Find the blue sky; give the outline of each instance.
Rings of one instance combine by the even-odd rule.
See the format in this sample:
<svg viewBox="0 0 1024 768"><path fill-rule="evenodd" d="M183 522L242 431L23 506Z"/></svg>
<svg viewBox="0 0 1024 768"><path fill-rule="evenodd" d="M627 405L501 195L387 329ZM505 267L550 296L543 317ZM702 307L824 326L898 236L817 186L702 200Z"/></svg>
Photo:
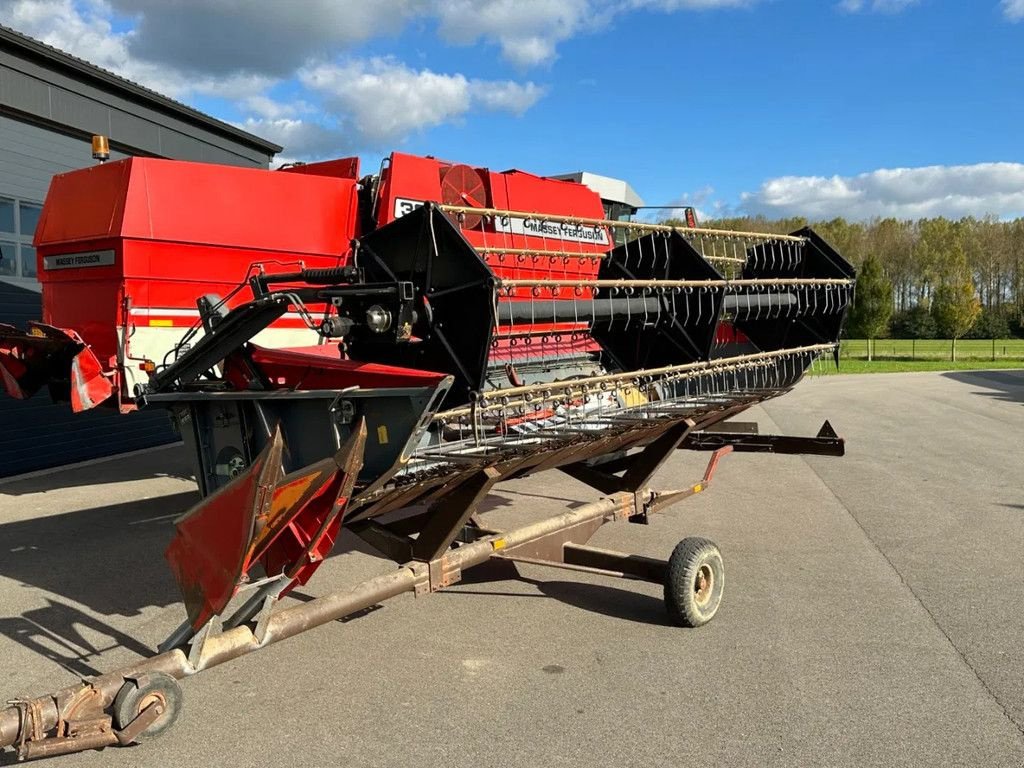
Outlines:
<svg viewBox="0 0 1024 768"><path fill-rule="evenodd" d="M236 0L0 0L0 21L284 145L283 158L308 160L358 153L373 167L391 148L497 168L517 167L543 174L583 169L627 179L650 204L696 203L706 215L735 212L818 216L1024 215L1024 0L415 0L262 2Z"/></svg>

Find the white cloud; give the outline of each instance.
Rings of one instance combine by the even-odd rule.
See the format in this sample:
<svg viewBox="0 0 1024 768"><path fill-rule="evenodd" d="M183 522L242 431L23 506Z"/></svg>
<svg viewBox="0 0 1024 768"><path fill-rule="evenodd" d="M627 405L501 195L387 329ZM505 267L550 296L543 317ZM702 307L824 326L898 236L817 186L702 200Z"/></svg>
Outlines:
<svg viewBox="0 0 1024 768"><path fill-rule="evenodd" d="M214 73L224 73L242 70L277 77L286 76L313 58L327 57L378 36L397 34L413 18L427 9L431 0L306 0L300 3L277 0L106 0L114 11L137 21L129 42L130 52L136 56L190 70Z"/></svg>
<svg viewBox="0 0 1024 768"><path fill-rule="evenodd" d="M321 96L328 110L339 117L343 125L357 136L360 142L376 147L397 140L415 131L461 118L474 106L520 114L530 107L542 94L542 89L532 83L520 84L508 81L470 80L460 74L440 74L427 70L414 70L393 59L375 58L367 61L355 60L341 64L322 64L300 72L299 78L304 85Z"/></svg>
<svg viewBox="0 0 1024 768"><path fill-rule="evenodd" d="M474 43L481 39L497 43L506 59L520 66L532 66L552 60L558 43L572 36L582 27L593 22L604 13L593 0L437 0L436 9L441 36L449 42L465 45Z"/></svg>
<svg viewBox="0 0 1024 768"><path fill-rule="evenodd" d="M434 0L431 13L438 18L440 35L450 43L466 45L482 40L498 44L504 58L516 65L526 67L549 63L555 59L558 44L580 33L602 28L616 17L636 10L645 9L667 13L755 6L763 0Z"/></svg>
<svg viewBox="0 0 1024 768"><path fill-rule="evenodd" d="M520 83L512 81L494 81L474 80L469 83L470 96L473 101L487 110L508 112L518 116L522 115L544 95L545 89L532 82Z"/></svg>
<svg viewBox="0 0 1024 768"><path fill-rule="evenodd" d="M1016 22L1024 20L1024 0L1002 0L1001 5L1004 16L1011 22Z"/></svg>
<svg viewBox="0 0 1024 768"><path fill-rule="evenodd" d="M851 13L857 13L863 11L867 11L885 13L897 13L913 5L917 4L920 0L842 0L837 6L842 10Z"/></svg>
<svg viewBox="0 0 1024 768"><path fill-rule="evenodd" d="M757 192L742 194L740 209L744 212L772 216L802 215L812 219L825 219L841 216L851 219L864 219L875 217L919 218L943 215L949 217L995 215L1008 218L1024 215L1024 164L1001 162L970 165L883 169L848 177L788 176L766 181Z"/></svg>
<svg viewBox="0 0 1024 768"><path fill-rule="evenodd" d="M278 116L280 117L250 117L237 125L243 129L281 145L284 149L283 155L278 158L278 162L285 162L285 155L289 161L302 160L315 160L340 157L358 152L362 147L358 146L353 138L337 128L329 127L315 121L300 118Z"/></svg>

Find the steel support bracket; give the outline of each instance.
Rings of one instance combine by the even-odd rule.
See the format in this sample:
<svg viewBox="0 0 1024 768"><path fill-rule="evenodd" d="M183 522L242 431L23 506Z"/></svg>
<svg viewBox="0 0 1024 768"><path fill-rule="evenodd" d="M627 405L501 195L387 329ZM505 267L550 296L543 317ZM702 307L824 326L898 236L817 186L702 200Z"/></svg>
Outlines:
<svg viewBox="0 0 1024 768"><path fill-rule="evenodd" d="M414 596L419 597L425 595L430 594L431 590L430 571L429 564L420 562L410 562L405 565L413 574L415 579L414 584Z"/></svg>
<svg viewBox="0 0 1024 768"><path fill-rule="evenodd" d="M208 639L221 633L222 629L222 624L220 618L215 616L205 623L195 634L191 641L188 656L188 662L193 668L198 669L200 662L203 657L203 647Z"/></svg>
<svg viewBox="0 0 1024 768"><path fill-rule="evenodd" d="M793 455L813 455L839 457L845 456L845 440L837 435L830 422L826 420L815 437L810 437L783 435L761 435L754 433L739 433L716 430L708 432L700 432L689 434L678 448L690 450L714 450L727 446L738 452L751 452Z"/></svg>
<svg viewBox="0 0 1024 768"><path fill-rule="evenodd" d="M461 580L461 568L444 557L440 557L428 562L414 561L404 565L413 572L415 579L413 586L413 590L416 597L427 595L453 585Z"/></svg>
<svg viewBox="0 0 1024 768"><path fill-rule="evenodd" d="M637 453L618 460L605 469L582 462L578 462L559 467L561 471L605 494L611 494L624 491L635 494L637 498L637 512L629 517L630 521L646 523L646 514L640 504L640 496L647 493L647 488L656 473L688 436L694 425L690 419L684 419L670 425ZM623 471L622 476L614 474Z"/></svg>
<svg viewBox="0 0 1024 768"><path fill-rule="evenodd" d="M498 470L492 467L487 467L472 475L459 484L451 491L432 505L421 530L412 547L413 559L431 562L443 556L475 512L478 505L501 476Z"/></svg>

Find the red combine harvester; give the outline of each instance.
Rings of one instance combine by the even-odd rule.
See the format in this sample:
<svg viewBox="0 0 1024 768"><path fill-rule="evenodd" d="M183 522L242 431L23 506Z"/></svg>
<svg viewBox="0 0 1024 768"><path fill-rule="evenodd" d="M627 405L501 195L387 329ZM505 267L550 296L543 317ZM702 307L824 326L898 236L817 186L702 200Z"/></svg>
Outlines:
<svg viewBox="0 0 1024 768"><path fill-rule="evenodd" d="M26 759L134 742L166 731L179 711L179 679L405 592L428 594L457 582L465 569L496 558L664 583L667 612L677 624L696 627L715 616L725 583L721 554L707 539L685 538L665 561L588 547L588 539L607 521L645 523L650 515L707 487L719 458L730 450L843 455L843 443L826 423L816 438L758 435L755 425L722 422L793 387L818 357L837 354L838 333L855 284L852 267L809 228L787 236L646 224L605 216L623 210L581 184L513 171L499 172L395 153L376 176L360 177L357 158L268 171L135 158L54 177L36 236L45 320L24 330L0 325L0 377L9 396L27 398L43 387L75 410L165 408L190 452L202 500L178 520L166 555L182 591L186 619L155 655L131 666L0 710L0 748L12 746ZM495 531L476 512L495 483L555 468L597 489L600 500L514 531ZM374 579L299 605L278 602L296 585L306 584L345 527L399 566ZM680 490L651 491L650 479L676 449L714 451L703 479Z"/></svg>

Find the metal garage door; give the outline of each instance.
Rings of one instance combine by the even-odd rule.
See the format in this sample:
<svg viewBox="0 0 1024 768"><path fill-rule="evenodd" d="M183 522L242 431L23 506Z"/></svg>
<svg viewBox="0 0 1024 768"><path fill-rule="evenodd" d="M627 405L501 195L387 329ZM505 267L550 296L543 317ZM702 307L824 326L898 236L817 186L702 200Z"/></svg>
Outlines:
<svg viewBox="0 0 1024 768"><path fill-rule="evenodd" d="M33 224L34 204L42 203L52 174L91 164L90 147L87 142L0 115L0 231L0 245L0 322L22 325L29 319L41 319L41 304L38 284L31 277L30 229ZM166 415L162 411L121 416L109 413L72 414L67 406L53 406L44 391L27 403L14 401L0 394L0 477L174 441Z"/></svg>

